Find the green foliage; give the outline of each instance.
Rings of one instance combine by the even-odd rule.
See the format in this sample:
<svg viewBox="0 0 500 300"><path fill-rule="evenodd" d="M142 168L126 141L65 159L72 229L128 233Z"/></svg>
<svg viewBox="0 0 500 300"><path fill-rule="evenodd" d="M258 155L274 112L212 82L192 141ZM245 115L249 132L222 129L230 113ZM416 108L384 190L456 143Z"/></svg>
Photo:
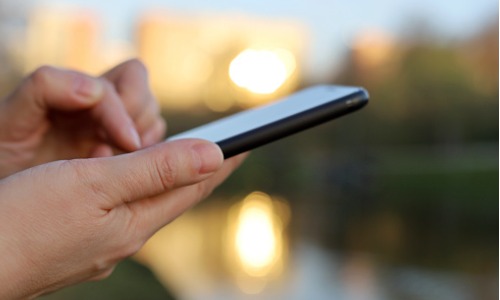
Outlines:
<svg viewBox="0 0 500 300"><path fill-rule="evenodd" d="M64 300L68 299L77 300L111 300L115 299L120 300L134 300L138 299L149 300L163 300L174 299L172 295L168 293L155 277L148 269L132 260L126 260L118 265L116 269L110 277L103 281L86 283L70 287L49 295L41 297L38 299L49 300Z"/></svg>

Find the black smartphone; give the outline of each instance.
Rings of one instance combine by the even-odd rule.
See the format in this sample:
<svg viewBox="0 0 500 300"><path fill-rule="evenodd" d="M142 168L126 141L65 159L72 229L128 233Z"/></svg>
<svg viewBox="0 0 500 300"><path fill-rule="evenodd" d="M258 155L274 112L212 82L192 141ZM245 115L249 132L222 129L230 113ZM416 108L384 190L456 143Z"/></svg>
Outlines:
<svg viewBox="0 0 500 300"><path fill-rule="evenodd" d="M224 153L224 157L228 158L298 132L358 110L368 103L369 96L366 90L360 87L329 85L321 85L307 88L269 104L237 113L232 115L170 137L167 141L185 138L198 138L207 140L217 143Z"/></svg>

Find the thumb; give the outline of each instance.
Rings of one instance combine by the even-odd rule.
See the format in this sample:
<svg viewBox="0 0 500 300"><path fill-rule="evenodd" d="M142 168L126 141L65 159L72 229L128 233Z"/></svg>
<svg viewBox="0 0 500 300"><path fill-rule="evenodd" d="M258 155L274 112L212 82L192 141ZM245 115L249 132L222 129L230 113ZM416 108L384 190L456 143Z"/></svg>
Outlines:
<svg viewBox="0 0 500 300"><path fill-rule="evenodd" d="M176 141L161 143L149 148L134 152L117 156L95 159L93 164L87 165L92 167L92 169L87 168L84 172L79 171L78 174L85 174L82 179L84 187L88 187L90 191L99 191L101 197L104 201L101 206L102 209L111 209L122 204L154 196L174 189L179 187L191 185L206 179L221 167L223 162L223 155L220 149L216 144L204 140L186 139Z"/></svg>
<svg viewBox="0 0 500 300"><path fill-rule="evenodd" d="M104 92L104 86L103 82L96 78L74 71L60 69L48 66L43 66L30 74L14 92L13 94L9 96L3 104L2 112L8 116L9 122L5 125L18 130L27 129L35 129L40 126L40 122L45 118L47 111L51 108L66 111L71 111L89 108L96 104L103 97L101 97ZM22 125L15 127L11 126Z"/></svg>

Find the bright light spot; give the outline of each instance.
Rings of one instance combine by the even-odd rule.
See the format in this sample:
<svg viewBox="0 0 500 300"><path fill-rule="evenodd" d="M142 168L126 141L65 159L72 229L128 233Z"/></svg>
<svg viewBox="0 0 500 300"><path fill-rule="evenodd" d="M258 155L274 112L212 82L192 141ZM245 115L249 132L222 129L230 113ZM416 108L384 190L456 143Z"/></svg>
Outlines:
<svg viewBox="0 0 500 300"><path fill-rule="evenodd" d="M275 241L272 229L272 223L266 212L256 207L251 207L244 212L241 219L236 242L238 250L244 263L255 268L263 268L272 262L275 246Z"/></svg>
<svg viewBox="0 0 500 300"><path fill-rule="evenodd" d="M247 197L239 213L236 234L235 246L244 270L247 273L254 276L264 276L271 268L279 255L278 251L276 225L273 219L272 207L272 203L268 195L260 193L254 193Z"/></svg>
<svg viewBox="0 0 500 300"><path fill-rule="evenodd" d="M283 85L295 68L295 60L292 54L288 51L283 49L269 50L263 50L247 49L242 52L236 57L232 61L229 68L229 75L231 79L235 84L252 92L259 94L270 94L276 91L279 87Z"/></svg>

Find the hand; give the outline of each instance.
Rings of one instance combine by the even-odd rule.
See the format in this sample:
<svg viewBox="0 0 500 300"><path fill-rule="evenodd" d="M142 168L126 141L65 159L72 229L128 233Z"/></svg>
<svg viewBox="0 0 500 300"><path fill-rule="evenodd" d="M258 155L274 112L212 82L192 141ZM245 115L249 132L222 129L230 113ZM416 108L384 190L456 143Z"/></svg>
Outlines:
<svg viewBox="0 0 500 300"><path fill-rule="evenodd" d="M0 103L0 179L14 173L42 163L63 159L108 156L113 154L113 147L127 152L151 145L161 140L165 132L165 122L160 116L158 106L149 88L146 68L137 60L130 60L119 65L98 78L92 77L78 72L47 67L42 67L28 76L14 92Z"/></svg>
<svg viewBox="0 0 500 300"><path fill-rule="evenodd" d="M205 197L235 169L242 160L241 156L224 161L220 148L209 142L198 140L179 140L159 144L136 152L109 157L52 162L20 172L0 181L0 267L0 299L30 298L72 284L87 280L104 278L109 275L118 261L137 252L149 237L184 211Z"/></svg>

